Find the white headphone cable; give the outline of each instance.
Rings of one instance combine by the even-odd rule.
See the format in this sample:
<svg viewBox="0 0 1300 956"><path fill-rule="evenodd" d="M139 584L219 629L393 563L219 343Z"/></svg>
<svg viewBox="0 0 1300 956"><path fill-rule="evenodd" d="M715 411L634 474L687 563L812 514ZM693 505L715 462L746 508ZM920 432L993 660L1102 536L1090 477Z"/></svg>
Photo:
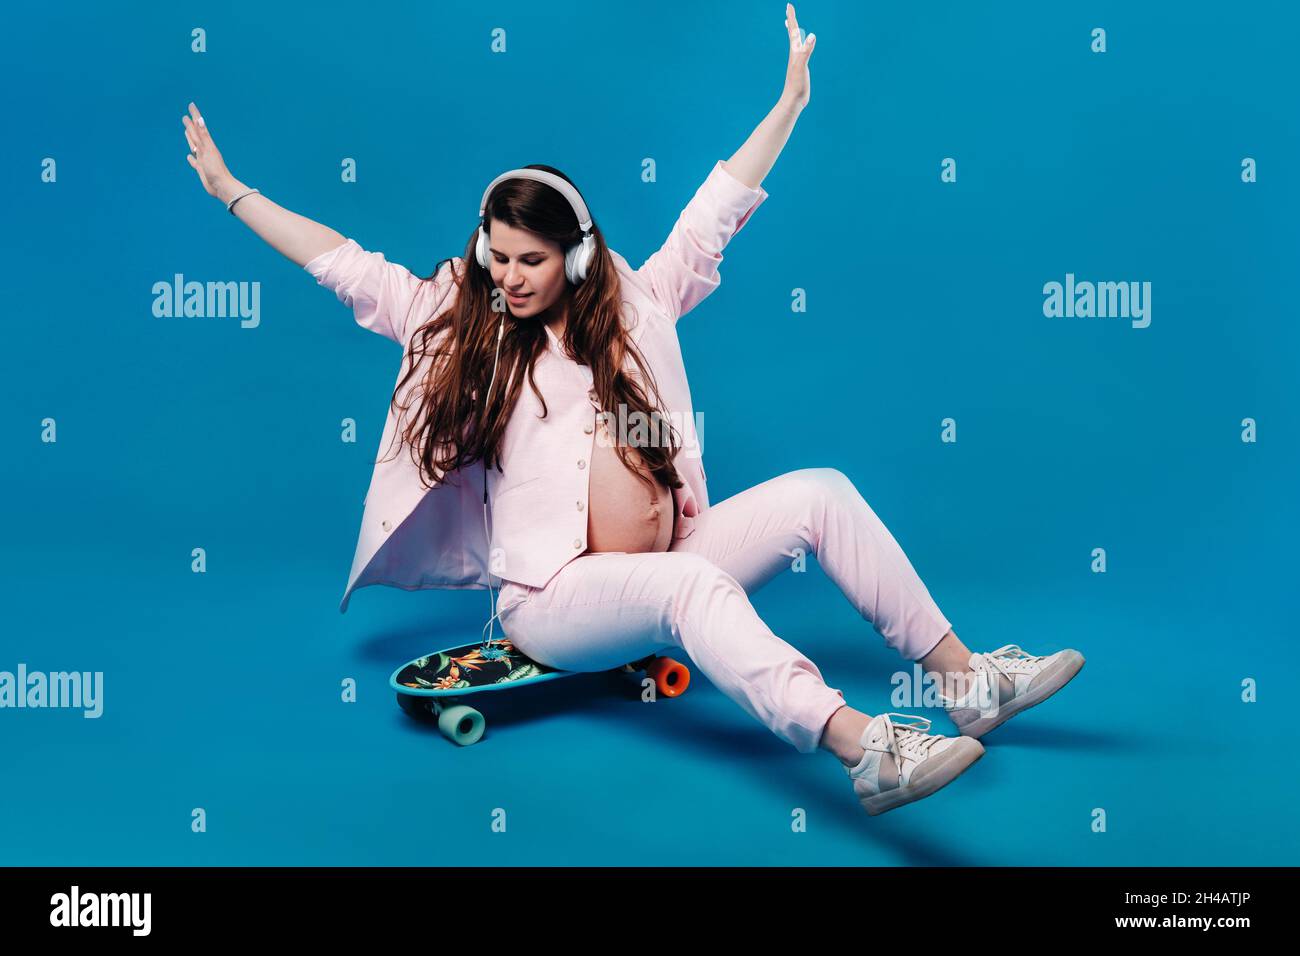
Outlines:
<svg viewBox="0 0 1300 956"><path fill-rule="evenodd" d="M489 630L487 641L491 641L494 634L494 623L499 613L496 609L495 598L491 580L492 574L492 546L491 535L488 525L488 500L487 471L485 462L484 477L484 493L483 506L485 537L488 549L487 583L489 592L491 616L483 628ZM504 314L503 312L499 325L493 371L484 404L485 412L488 407L491 393L495 380L499 358L501 343L504 332Z"/></svg>

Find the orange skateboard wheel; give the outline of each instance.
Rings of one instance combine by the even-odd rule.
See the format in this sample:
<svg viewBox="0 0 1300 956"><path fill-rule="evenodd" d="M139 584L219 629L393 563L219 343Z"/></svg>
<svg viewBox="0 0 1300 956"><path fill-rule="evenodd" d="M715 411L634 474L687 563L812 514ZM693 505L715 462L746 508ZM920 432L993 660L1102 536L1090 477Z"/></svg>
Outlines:
<svg viewBox="0 0 1300 956"><path fill-rule="evenodd" d="M665 697L675 697L685 692L690 682L690 672L688 668L675 660L665 657L655 657L645 668L646 674L655 680L658 694Z"/></svg>

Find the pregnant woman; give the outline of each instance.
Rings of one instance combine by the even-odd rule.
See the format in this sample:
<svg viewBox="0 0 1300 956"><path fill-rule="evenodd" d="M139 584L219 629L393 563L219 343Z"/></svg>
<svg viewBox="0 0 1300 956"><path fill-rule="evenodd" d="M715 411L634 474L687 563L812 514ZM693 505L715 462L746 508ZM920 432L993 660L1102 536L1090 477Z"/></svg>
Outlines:
<svg viewBox="0 0 1300 956"><path fill-rule="evenodd" d="M636 269L609 247L572 181L552 167L537 165L505 172L489 184L463 256L443 260L424 278L322 225L284 209L231 175L194 103L183 119L191 163L207 193L353 309L357 322L404 347L386 426L370 486L343 612L354 589L376 583L405 588L501 588L498 617L509 640L527 656L553 667L581 671L611 669L668 647L679 648L724 694L800 752L828 751L840 760L864 809L874 815L931 794L957 777L985 752L978 737L1063 687L1084 663L1075 650L1034 657L1014 645L974 654L959 640L892 535L845 474L831 468L805 468L777 476L711 506L676 323L718 286L722 250L768 196L761 186L809 99L808 63L816 38L802 39L792 6L787 5L788 59L783 92L775 106L730 160L716 162L658 250ZM813 663L767 627L748 596L810 552L854 607L905 660L920 662L959 734L930 734L928 718L854 710Z"/></svg>

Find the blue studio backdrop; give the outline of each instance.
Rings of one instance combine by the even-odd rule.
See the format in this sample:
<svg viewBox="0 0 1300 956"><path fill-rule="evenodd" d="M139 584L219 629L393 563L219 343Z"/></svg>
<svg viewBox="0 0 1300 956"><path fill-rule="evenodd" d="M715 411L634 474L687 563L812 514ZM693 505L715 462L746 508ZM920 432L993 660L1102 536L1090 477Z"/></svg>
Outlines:
<svg viewBox="0 0 1300 956"><path fill-rule="evenodd" d="M422 275L465 248L483 187L505 168L553 164L577 181L612 246L635 264L656 249L714 162L737 151L780 94L786 60L783 2L25 5L12 12L3 74L6 295L0 433L4 446L0 672L100 674L97 709L3 706L2 865L331 864L1256 865L1297 863L1292 691L1297 452L1295 269L1298 230L1296 10L1286 3L889 4L804 0L799 24L817 35L810 102L763 186L771 196L725 251L721 287L679 325L714 502L792 469L841 469L890 528L963 642L983 652L1013 642L1039 654L1077 647L1089 663L1062 693L989 735L985 759L940 793L877 819L864 815L834 757L796 753L701 676L681 699L648 705L604 674L545 685L464 749L398 710L387 678L405 660L477 635L489 612L486 591L363 589L338 613L400 352L205 193L187 162L181 115L197 102L235 177ZM942 711L892 705L900 660L812 561L752 596L759 613L861 711L921 713L954 734ZM259 320L155 316L155 285L183 279L257 284ZM1133 315L1052 314L1051 284L1130 283Z"/></svg>

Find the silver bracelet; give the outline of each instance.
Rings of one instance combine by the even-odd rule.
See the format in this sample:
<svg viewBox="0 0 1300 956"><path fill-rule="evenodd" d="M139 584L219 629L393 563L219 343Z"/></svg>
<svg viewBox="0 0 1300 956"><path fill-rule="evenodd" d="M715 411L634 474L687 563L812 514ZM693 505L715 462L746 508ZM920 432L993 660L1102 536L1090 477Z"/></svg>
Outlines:
<svg viewBox="0 0 1300 956"><path fill-rule="evenodd" d="M233 210L234 205L241 199L248 195L256 193L260 193L260 189L253 188L231 200L227 205L228 212L232 215L234 215Z"/></svg>

